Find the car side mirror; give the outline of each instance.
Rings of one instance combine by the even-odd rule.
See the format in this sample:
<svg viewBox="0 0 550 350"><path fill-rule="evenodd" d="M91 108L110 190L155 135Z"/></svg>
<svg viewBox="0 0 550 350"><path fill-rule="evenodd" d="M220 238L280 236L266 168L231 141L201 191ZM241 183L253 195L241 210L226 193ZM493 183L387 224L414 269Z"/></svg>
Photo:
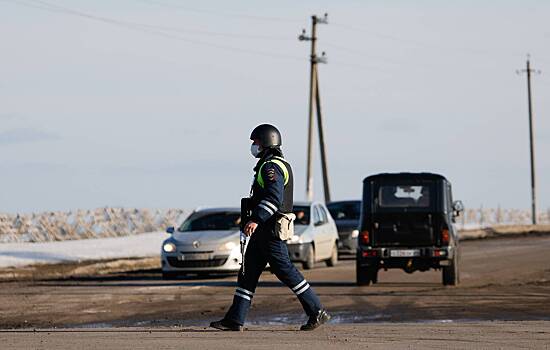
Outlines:
<svg viewBox="0 0 550 350"><path fill-rule="evenodd" d="M167 226L166 233L171 234L173 234L175 232L175 228L172 226L168 227Z"/></svg>
<svg viewBox="0 0 550 350"><path fill-rule="evenodd" d="M458 216L464 211L464 206L462 202L463 201L458 200L453 203L453 216L457 217Z"/></svg>
<svg viewBox="0 0 550 350"><path fill-rule="evenodd" d="M316 222L315 221L314 226L319 226L323 224L323 222L324 221L320 220Z"/></svg>

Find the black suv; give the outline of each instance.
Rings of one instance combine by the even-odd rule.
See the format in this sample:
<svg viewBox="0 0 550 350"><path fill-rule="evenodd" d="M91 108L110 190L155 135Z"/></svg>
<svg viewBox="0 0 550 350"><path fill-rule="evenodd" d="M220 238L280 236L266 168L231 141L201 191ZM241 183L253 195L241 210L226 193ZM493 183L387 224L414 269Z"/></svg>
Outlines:
<svg viewBox="0 0 550 350"><path fill-rule="evenodd" d="M441 175L429 173L401 173L393 174L385 173L366 177L363 182L363 197L359 230L356 269L357 285L368 285L376 282L379 269L399 268L409 273L419 270L442 269L442 281L444 285L457 285L459 281L459 244L457 232L453 224L463 207L461 201L453 202L450 182Z"/></svg>
<svg viewBox="0 0 550 350"><path fill-rule="evenodd" d="M345 201L334 201L326 204L327 207L337 226L339 238L338 245L338 253L342 255L349 254L352 256L356 255L358 231L361 207L361 200L347 200Z"/></svg>

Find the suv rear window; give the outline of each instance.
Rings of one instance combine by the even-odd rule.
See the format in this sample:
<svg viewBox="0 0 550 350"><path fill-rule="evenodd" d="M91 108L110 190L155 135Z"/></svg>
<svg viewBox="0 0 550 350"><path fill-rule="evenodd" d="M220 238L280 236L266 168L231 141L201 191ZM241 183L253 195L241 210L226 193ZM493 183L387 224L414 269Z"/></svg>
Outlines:
<svg viewBox="0 0 550 350"><path fill-rule="evenodd" d="M378 194L378 206L382 208L392 208L413 207L424 208L430 206L430 186L426 185L383 185L379 187Z"/></svg>

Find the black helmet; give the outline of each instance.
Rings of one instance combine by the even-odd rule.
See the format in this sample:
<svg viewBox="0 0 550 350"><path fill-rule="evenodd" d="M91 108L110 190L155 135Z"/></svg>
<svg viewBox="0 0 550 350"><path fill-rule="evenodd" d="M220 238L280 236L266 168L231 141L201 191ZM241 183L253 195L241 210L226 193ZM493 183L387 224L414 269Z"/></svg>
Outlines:
<svg viewBox="0 0 550 350"><path fill-rule="evenodd" d="M271 148L278 147L282 145L281 135L279 131L275 126L268 124L261 124L254 129L251 134L250 137L251 140L259 140L260 144L263 148Z"/></svg>

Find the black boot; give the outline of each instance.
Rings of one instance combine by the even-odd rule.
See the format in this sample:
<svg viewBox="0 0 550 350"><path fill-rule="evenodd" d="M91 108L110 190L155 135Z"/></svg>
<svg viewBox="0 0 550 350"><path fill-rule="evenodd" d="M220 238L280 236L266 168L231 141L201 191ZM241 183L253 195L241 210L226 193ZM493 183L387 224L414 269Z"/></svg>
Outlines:
<svg viewBox="0 0 550 350"><path fill-rule="evenodd" d="M331 319L331 317L327 312L325 309L321 309L316 316L310 316L307 323L301 326L300 330L305 331L310 331L315 329L323 324L327 322Z"/></svg>
<svg viewBox="0 0 550 350"><path fill-rule="evenodd" d="M244 327L230 320L224 319L223 319L219 321L215 321L210 323L210 327L211 327L224 331L243 331Z"/></svg>

